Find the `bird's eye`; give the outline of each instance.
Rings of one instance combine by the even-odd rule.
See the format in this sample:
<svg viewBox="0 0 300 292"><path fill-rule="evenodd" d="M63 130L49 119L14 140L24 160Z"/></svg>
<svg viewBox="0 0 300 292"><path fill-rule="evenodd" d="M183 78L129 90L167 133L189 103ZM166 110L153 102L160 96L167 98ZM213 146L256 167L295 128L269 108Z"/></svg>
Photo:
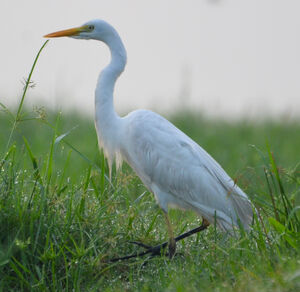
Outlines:
<svg viewBox="0 0 300 292"><path fill-rule="evenodd" d="M89 31L93 31L94 29L94 25L88 25L88 27L87 27Z"/></svg>

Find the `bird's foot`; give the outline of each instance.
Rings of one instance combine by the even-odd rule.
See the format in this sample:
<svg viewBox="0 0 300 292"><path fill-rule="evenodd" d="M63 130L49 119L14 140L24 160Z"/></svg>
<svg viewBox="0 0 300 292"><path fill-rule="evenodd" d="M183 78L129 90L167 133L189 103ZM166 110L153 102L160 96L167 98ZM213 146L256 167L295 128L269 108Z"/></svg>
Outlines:
<svg viewBox="0 0 300 292"><path fill-rule="evenodd" d="M137 245L144 248L145 250L141 252L126 256L112 259L110 262L115 262L120 260L124 260L132 258L143 257L141 256L149 255L150 257L159 256L163 254L163 251L166 247L168 244L168 253L165 254L171 259L174 257L176 250L176 242L190 236L191 235L200 232L204 230L209 226L209 222L205 219L203 219L201 226L200 226L182 234L174 238L171 237L169 242L165 242L159 245L157 245L153 247L140 242L133 241L129 243L131 243Z"/></svg>

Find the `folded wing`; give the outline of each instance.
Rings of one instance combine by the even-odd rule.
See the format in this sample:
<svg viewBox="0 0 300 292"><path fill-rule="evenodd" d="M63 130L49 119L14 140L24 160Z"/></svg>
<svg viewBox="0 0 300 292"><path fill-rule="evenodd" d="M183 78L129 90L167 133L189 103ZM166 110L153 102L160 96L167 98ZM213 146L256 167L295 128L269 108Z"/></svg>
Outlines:
<svg viewBox="0 0 300 292"><path fill-rule="evenodd" d="M240 222L247 230L252 220L252 206L246 195L234 182L217 162L202 148L185 134L164 118L150 111L138 110L127 117L128 121L126 134L127 134L128 147L124 150L124 155L127 161L140 177L145 184L155 195L160 205L164 209L171 205L185 209L192 209L212 223L216 220L217 225L224 230L232 229L233 226L237 226Z"/></svg>

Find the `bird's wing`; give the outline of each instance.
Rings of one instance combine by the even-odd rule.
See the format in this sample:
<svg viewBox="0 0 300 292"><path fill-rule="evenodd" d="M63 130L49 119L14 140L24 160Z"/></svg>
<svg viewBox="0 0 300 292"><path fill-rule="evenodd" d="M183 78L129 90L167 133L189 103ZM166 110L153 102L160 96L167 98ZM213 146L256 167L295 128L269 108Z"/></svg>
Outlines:
<svg viewBox="0 0 300 292"><path fill-rule="evenodd" d="M174 204L180 207L189 207L197 211L208 220L212 223L217 213L219 227L227 230L232 224L237 225L238 218L246 229L252 221L252 207L246 195L233 181L216 161L202 148L185 134L164 118L150 111L139 110L128 116L128 120L125 141L126 139L125 156L127 161L133 168L144 182L155 194L159 202L160 200L159 196L167 196L168 204Z"/></svg>

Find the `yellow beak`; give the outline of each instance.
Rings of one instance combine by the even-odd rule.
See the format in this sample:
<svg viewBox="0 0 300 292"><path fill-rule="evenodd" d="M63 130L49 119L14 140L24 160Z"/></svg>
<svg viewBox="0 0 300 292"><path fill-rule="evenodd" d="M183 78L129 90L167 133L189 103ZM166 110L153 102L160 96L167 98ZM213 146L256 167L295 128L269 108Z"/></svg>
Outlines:
<svg viewBox="0 0 300 292"><path fill-rule="evenodd" d="M83 31L84 27L75 27L77 28L73 28L59 31L48 34L43 37L47 38L62 37L70 36L74 36L77 35L81 32Z"/></svg>

